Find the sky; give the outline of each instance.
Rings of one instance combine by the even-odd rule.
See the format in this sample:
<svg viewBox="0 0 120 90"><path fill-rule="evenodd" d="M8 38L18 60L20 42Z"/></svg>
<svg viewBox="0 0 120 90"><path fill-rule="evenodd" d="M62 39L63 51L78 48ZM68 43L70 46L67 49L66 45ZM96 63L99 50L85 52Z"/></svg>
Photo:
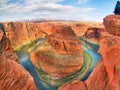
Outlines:
<svg viewBox="0 0 120 90"><path fill-rule="evenodd" d="M119 0L0 0L0 22L9 21L29 20L34 19L38 19L55 20L68 20L83 21L87 21L102 22L104 17L110 14L114 14L113 13L116 3Z"/></svg>

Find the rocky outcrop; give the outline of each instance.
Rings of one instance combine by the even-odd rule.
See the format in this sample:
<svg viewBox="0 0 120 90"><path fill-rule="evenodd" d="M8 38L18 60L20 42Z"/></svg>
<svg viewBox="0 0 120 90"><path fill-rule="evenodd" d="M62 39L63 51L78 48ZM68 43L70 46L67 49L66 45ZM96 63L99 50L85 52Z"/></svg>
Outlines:
<svg viewBox="0 0 120 90"><path fill-rule="evenodd" d="M87 40L87 41L92 43L95 44L99 44L99 40L103 37L102 34L103 32L104 34L105 30L103 27L89 27L85 33L84 32L83 39Z"/></svg>
<svg viewBox="0 0 120 90"><path fill-rule="evenodd" d="M37 39L41 37L42 35L43 34L39 31L41 30L39 24L38 23L26 22L7 22L9 23L4 23L4 27L6 35L9 39L11 43L13 48L17 48L24 44L31 42L32 42Z"/></svg>
<svg viewBox="0 0 120 90"><path fill-rule="evenodd" d="M73 23L75 24L71 25L71 27L77 36L83 36L87 29L90 25L86 24L78 23Z"/></svg>
<svg viewBox="0 0 120 90"><path fill-rule="evenodd" d="M53 23L49 23L45 22L47 23L44 22L42 23L40 23L41 31L46 34L48 35L52 34L54 30L53 31L54 26L55 26L57 25Z"/></svg>
<svg viewBox="0 0 120 90"><path fill-rule="evenodd" d="M101 38L101 33L105 31L104 28L91 27L89 27L83 36L88 39L97 39L97 40Z"/></svg>
<svg viewBox="0 0 120 90"><path fill-rule="evenodd" d="M17 55L15 54L13 49L8 38L5 36L2 30L0 30L0 53L3 53L4 55L12 60L18 61Z"/></svg>
<svg viewBox="0 0 120 90"><path fill-rule="evenodd" d="M116 15L112 14L114 15L109 15L104 18L104 22L103 23L105 26L106 31L110 33L111 34L115 35L120 36L120 15Z"/></svg>
<svg viewBox="0 0 120 90"><path fill-rule="evenodd" d="M3 33L1 29L0 32L0 90L36 90L36 87L34 83L33 79L29 73L18 63L18 59L11 46L10 42Z"/></svg>
<svg viewBox="0 0 120 90"><path fill-rule="evenodd" d="M51 45L58 53L65 54L77 54L81 53L82 49L81 44L79 40L76 36L71 27L69 26L56 26L58 27L54 27L54 31L53 34L47 36L47 40Z"/></svg>
<svg viewBox="0 0 120 90"><path fill-rule="evenodd" d="M83 60L82 60L81 56L75 56L71 55L67 56L68 55L62 55L57 53L53 51L53 52L49 50L46 51L46 52L42 50L39 48L39 50L37 51L32 52L30 58L33 64L34 65L39 69L43 69L41 70L45 72L50 76L58 79L72 74L79 70L81 69L79 68L81 68L83 64Z"/></svg>
<svg viewBox="0 0 120 90"><path fill-rule="evenodd" d="M119 62L120 58L120 52L119 54L120 48L120 41L119 43L120 38L119 35L120 31L119 26L119 20L120 22L119 18L120 16L116 15L110 15L105 18L104 17L104 22L105 28L107 32L102 33L102 37L99 42L100 45L99 52L102 56L102 59L96 66L89 77L85 82L80 82L80 81L74 84L74 85L71 83L66 84L59 88L59 90L120 90L120 83L119 85L120 79L120 60Z"/></svg>
<svg viewBox="0 0 120 90"><path fill-rule="evenodd" d="M30 75L21 65L14 61L5 57L4 54L2 55L0 55L0 90L36 90L36 87L34 83L33 79Z"/></svg>
<svg viewBox="0 0 120 90"><path fill-rule="evenodd" d="M104 65L106 68L105 67L108 76L109 84L109 90L115 90L113 89L118 90L120 89L119 80L120 82L120 76L119 78L120 74L119 72L120 68L120 60L119 62L120 58L120 52L119 54L120 48L120 41L119 43L120 37L116 37L116 36L111 35L105 38L100 41L100 46L101 46L99 50L99 51L102 55L104 61Z"/></svg>

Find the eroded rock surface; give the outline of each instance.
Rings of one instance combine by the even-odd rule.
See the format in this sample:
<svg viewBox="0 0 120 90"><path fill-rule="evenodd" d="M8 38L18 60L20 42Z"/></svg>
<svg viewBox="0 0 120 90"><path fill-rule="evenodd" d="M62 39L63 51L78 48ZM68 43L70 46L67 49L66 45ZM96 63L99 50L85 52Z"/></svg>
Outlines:
<svg viewBox="0 0 120 90"><path fill-rule="evenodd" d="M47 38L48 43L50 43L53 48L59 53L64 54L78 54L82 53L82 48L81 44L79 40L76 36L76 35L70 26L59 26L55 27L53 34L48 35Z"/></svg>
<svg viewBox="0 0 120 90"><path fill-rule="evenodd" d="M18 59L11 46L10 41L6 37L0 29L0 90L36 90L36 85L35 87L34 81L30 74L18 63Z"/></svg>
<svg viewBox="0 0 120 90"><path fill-rule="evenodd" d="M97 65L90 76L89 77L85 82L79 81L77 83L71 84L74 82L76 81L74 81L70 83L68 83L59 88L59 90L110 90L108 89L107 89L107 85L108 83L107 78L107 74L105 70L105 68L103 64L103 60L101 60Z"/></svg>
<svg viewBox="0 0 120 90"><path fill-rule="evenodd" d="M9 23L4 23L4 27L6 35L9 39L11 43L13 48L17 48L24 44L26 44L35 40L41 37L42 35L43 34L39 31L41 30L39 24L38 23L26 22L7 22Z"/></svg>
<svg viewBox="0 0 120 90"><path fill-rule="evenodd" d="M104 18L104 22L103 23L107 32L109 32L111 34L115 35L120 36L120 15L116 15L112 14L114 15L109 15Z"/></svg>
<svg viewBox="0 0 120 90"><path fill-rule="evenodd" d="M101 33L105 31L104 28L91 27L89 27L84 35L85 38L90 39L96 39L96 40L100 39L101 35Z"/></svg>

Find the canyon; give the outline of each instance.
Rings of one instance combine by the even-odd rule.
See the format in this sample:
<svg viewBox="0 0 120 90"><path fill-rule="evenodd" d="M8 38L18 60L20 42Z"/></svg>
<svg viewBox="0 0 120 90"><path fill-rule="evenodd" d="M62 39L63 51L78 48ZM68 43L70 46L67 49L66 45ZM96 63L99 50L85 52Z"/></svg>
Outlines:
<svg viewBox="0 0 120 90"><path fill-rule="evenodd" d="M0 90L14 90L12 89L19 90L119 90L120 88L119 81L120 83L120 64L119 60L120 52L119 54L120 49L120 45L119 41L120 37L120 30L119 26L120 22L120 15L109 15L104 18L103 25L99 23L91 23L69 22L54 22L56 21L50 22L8 22L0 23L0 70ZM32 69L34 69L34 74L32 70ZM28 65L28 60L30 64ZM30 65L33 67L27 68L31 66ZM39 81L37 81L38 79L39 77Z"/></svg>

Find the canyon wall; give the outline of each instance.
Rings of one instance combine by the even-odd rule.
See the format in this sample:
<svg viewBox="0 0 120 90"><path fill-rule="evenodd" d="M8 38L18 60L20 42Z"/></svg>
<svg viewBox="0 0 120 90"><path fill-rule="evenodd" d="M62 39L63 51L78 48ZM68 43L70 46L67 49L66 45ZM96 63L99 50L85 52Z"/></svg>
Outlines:
<svg viewBox="0 0 120 90"><path fill-rule="evenodd" d="M0 90L36 90L36 87L33 79L29 73L19 64L17 55L15 53L12 47L8 38L7 38L2 30L0 30Z"/></svg>
<svg viewBox="0 0 120 90"><path fill-rule="evenodd" d="M55 30L54 31L54 27L60 26L62 25L69 26L73 29L74 33L78 36L83 36L83 35L86 31L88 27L92 26L99 27L103 27L103 25L99 24L93 24L95 23L91 24L86 23L74 22L65 22L67 23L63 22L36 22L38 23L34 22L7 22L3 23L0 23L0 27L3 31L5 35L6 33L6 37L9 38L9 39L11 43L13 48L15 49L19 48L23 45L25 45L36 40L41 37L45 35L44 34L48 35L52 34Z"/></svg>
<svg viewBox="0 0 120 90"><path fill-rule="evenodd" d="M39 24L30 22L7 22L9 23L5 22L7 23L1 23L0 25L5 28L2 28L5 32L6 35L9 39L11 43L13 48L17 48L21 46L22 45L32 42L35 40L36 40L42 36L43 35L40 31L40 29Z"/></svg>

